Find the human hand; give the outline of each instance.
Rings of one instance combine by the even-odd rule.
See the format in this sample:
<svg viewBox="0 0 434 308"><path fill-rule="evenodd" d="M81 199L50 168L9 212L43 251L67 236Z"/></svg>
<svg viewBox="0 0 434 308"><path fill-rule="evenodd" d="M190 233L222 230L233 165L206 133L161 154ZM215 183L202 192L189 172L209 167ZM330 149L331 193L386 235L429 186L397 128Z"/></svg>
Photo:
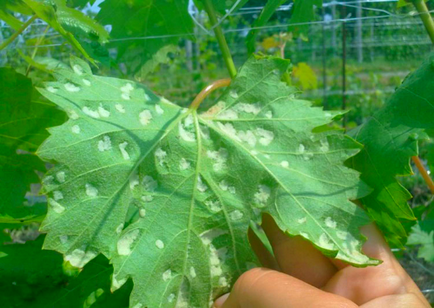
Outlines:
<svg viewBox="0 0 434 308"><path fill-rule="evenodd" d="M396 308L414 308L431 307L418 288L396 259L382 236L373 224L362 228L362 232L368 239L363 248L364 253L373 258L383 260L382 264L365 268L356 268L337 260L332 260L324 256L311 244L300 237L289 237L282 233L270 216L264 216L263 227L273 248L275 259L273 259L253 233L249 231L249 239L255 252L260 260L267 268L255 268L243 274L234 285L231 293L223 296L216 300L215 307L220 308L314 308L318 307L325 308L350 308L354 307L373 308L387 307ZM273 270L268 268L280 269Z"/></svg>

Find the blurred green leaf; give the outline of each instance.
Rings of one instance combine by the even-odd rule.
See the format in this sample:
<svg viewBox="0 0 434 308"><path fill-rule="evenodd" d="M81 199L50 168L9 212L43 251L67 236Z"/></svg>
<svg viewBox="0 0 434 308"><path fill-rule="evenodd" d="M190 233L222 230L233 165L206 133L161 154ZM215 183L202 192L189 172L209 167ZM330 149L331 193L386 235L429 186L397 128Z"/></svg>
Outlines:
<svg viewBox="0 0 434 308"><path fill-rule="evenodd" d="M93 19L78 10L67 7L64 3L60 5L58 3L56 7L56 12L59 23L68 31L76 36L80 36L90 38L99 42L104 43L108 42L109 35L103 26L102 26Z"/></svg>
<svg viewBox="0 0 434 308"><path fill-rule="evenodd" d="M110 43L108 47L117 49L117 62L124 62L131 71L131 73L135 73L163 47L170 44L177 45L180 37L188 38L192 39L193 23L188 11L188 0L170 0L166 1L156 0L134 0L130 1L106 0L99 5L101 9L96 18L101 24L113 26L110 34L113 40Z"/></svg>
<svg viewBox="0 0 434 308"><path fill-rule="evenodd" d="M23 24L22 22L13 16L10 12L6 11L0 10L0 20L2 20L8 24L12 29L16 30L20 29L20 28Z"/></svg>
<svg viewBox="0 0 434 308"><path fill-rule="evenodd" d="M66 0L46 0L42 1L30 0L22 0L22 3L26 4L33 12L35 14L49 24L52 28L58 32L80 53L91 63L95 63L74 35L79 35L86 34L88 38L93 38L101 42L105 42L108 38L108 34L103 27L80 11L66 7Z"/></svg>
<svg viewBox="0 0 434 308"><path fill-rule="evenodd" d="M132 286L130 281L118 291L111 293L110 288L110 278L114 269L105 257L100 256L88 264L78 275L68 276L65 272L66 268L61 254L52 251L42 250L43 236L39 236L35 241L28 241L24 244L0 245L0 271L2 275L0 282L0 300L2 307L60 308L87 307L124 308L128 307L128 299Z"/></svg>
<svg viewBox="0 0 434 308"><path fill-rule="evenodd" d="M408 238L407 245L411 246L416 245L420 245L417 256L424 259L429 262L434 262L434 222L433 220L431 231L427 232L422 230L419 224L413 226L412 230Z"/></svg>
<svg viewBox="0 0 434 308"><path fill-rule="evenodd" d="M314 21L315 17L315 10L314 12L315 7L322 7L323 1L321 0L294 0L294 4L292 9L292 13L290 21L289 31L294 33L294 37L300 36L307 40L309 27L308 22Z"/></svg>
<svg viewBox="0 0 434 308"><path fill-rule="evenodd" d="M46 127L58 125L64 121L65 115L52 104L43 100L39 94L34 91L31 80L9 68L0 68L0 108L3 112L0 112L0 180L1 184L0 189L0 222L15 222L32 220L44 215L45 205L30 206L25 198L26 192L30 191L30 184L41 182L35 171L45 172L45 164L33 153L48 135Z"/></svg>
<svg viewBox="0 0 434 308"><path fill-rule="evenodd" d="M255 21L252 26L253 29L250 31L246 39L247 48L248 50L248 54L251 54L255 52L256 37L259 30L254 28L259 28L265 25L269 20L275 12L283 3L287 2L287 0L269 0L266 4L259 17Z"/></svg>
<svg viewBox="0 0 434 308"><path fill-rule="evenodd" d="M304 62L301 62L294 66L293 71L293 77L297 79L298 79L300 85L303 90L316 89L317 89L318 85L318 81L315 72L308 64Z"/></svg>
<svg viewBox="0 0 434 308"><path fill-rule="evenodd" d="M166 45L153 55L151 59L146 62L141 68L139 72L140 73L137 73L135 77L138 81L142 81L161 64L168 63L170 60L169 54L174 54L178 52L179 52L179 50L178 46L172 45Z"/></svg>

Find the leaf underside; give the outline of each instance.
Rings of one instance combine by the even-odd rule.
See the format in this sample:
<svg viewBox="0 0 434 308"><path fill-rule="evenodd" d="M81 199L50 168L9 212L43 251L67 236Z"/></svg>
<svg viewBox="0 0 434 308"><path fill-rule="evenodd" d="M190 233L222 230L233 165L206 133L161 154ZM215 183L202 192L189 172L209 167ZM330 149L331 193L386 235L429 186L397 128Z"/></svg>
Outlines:
<svg viewBox="0 0 434 308"><path fill-rule="evenodd" d="M177 106L155 95L143 86L129 81L92 75L89 66L77 59L72 59L72 69L61 69L56 72L57 81L48 83L40 92L67 112L71 119L64 125L50 129L51 135L38 151L38 156L58 164L44 177L44 188L48 195L50 209L41 229L48 233L44 247L62 252L72 265L81 267L101 252L114 263L113 289L117 289L131 276L134 286L130 301L130 307L190 306L204 307L221 294L228 291L240 274L259 264L247 241L247 230L251 221L261 222L261 213L270 213L281 229L292 235L299 235L311 241L325 254L358 266L365 266L379 263L360 253L363 240L358 228L370 222L366 214L349 200L365 196L368 190L358 177L357 172L344 166L343 162L359 151L360 145L337 132L313 134L312 129L330 122L334 114L311 107L310 103L296 98L296 90L281 82L281 75L288 70L289 60L275 59L252 59L247 62L217 104L203 114Z"/></svg>

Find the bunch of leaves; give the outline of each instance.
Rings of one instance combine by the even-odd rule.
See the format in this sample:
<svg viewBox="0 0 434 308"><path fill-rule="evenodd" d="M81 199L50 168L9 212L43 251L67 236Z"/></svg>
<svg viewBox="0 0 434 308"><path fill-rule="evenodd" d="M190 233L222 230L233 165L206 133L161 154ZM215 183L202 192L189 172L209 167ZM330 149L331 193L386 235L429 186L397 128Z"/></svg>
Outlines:
<svg viewBox="0 0 434 308"><path fill-rule="evenodd" d="M412 196L395 178L399 175L411 175L410 157L418 154L417 144L425 129L433 129L434 125L432 118L434 111L434 95L430 89L434 86L434 70L432 65L433 57L425 61L423 65L413 73L409 75L384 107L375 114L367 122L351 132L355 139L365 145L363 150L351 160L350 166L361 172L361 178L375 191L361 200L368 213L381 229L390 243L394 246L402 247L402 243L407 236L400 220L414 220L415 218L407 202Z"/></svg>
<svg viewBox="0 0 434 308"><path fill-rule="evenodd" d="M34 153L43 140L47 137L46 127L60 124L64 119L64 114L56 109L56 107L47 101L42 99L38 93L33 88L31 80L17 73L13 69L0 68L0 77L2 81L0 88L0 106L2 111L0 115L0 181L2 185L0 189L0 222L13 222L38 220L45 215L45 204L37 204L31 207L24 197L30 189L30 184L41 182L35 171L45 172L45 165Z"/></svg>
<svg viewBox="0 0 434 308"><path fill-rule="evenodd" d="M73 266L82 267L101 252L114 264L113 288L118 288L131 276L134 284L130 305L139 307L184 304L204 307L217 296L227 291L241 273L259 264L247 241L247 230L252 220L260 223L262 212L271 214L282 230L293 236L298 235L310 241L327 255L361 267L379 263L360 253L363 240L358 228L370 221L365 213L349 200L366 195L370 191L358 178L358 173L343 166L343 162L360 150L360 145L336 131L312 133L313 128L329 123L335 114L311 107L310 103L294 98L297 90L280 81L290 65L289 61L274 58L252 59L245 64L232 84L214 107L201 115L191 109L184 109L156 96L141 85L125 80L94 76L86 64L74 58L71 63L74 70L60 69L56 72L57 81L48 83L40 92L71 115L70 120L62 126L50 129L51 135L38 151L40 158L56 163L44 179L44 189L49 199L49 212L40 230L48 233L43 247L60 251Z"/></svg>

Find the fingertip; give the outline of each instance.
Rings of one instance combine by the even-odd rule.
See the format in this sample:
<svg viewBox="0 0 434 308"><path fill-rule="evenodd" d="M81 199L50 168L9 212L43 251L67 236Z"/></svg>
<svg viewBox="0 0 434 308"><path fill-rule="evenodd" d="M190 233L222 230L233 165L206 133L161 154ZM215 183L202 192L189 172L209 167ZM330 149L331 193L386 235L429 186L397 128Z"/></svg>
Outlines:
<svg viewBox="0 0 434 308"><path fill-rule="evenodd" d="M230 294L231 293L229 293L222 295L222 296L215 300L213 307L214 308L219 308L223 307L223 306Z"/></svg>

